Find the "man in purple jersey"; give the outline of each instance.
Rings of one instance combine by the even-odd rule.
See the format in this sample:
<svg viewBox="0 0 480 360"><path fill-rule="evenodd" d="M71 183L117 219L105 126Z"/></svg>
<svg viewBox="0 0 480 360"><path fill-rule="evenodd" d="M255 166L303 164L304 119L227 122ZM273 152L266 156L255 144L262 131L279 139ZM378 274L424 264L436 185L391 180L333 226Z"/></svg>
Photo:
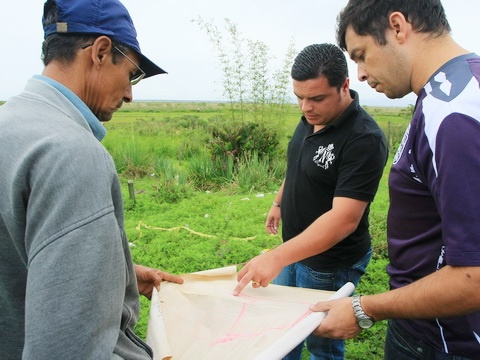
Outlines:
<svg viewBox="0 0 480 360"><path fill-rule="evenodd" d="M359 79L390 98L400 98L413 91L418 97L413 117L394 159L389 179L390 197L390 208L388 216L389 273L391 290L385 293L321 303L312 308L316 311L329 311L328 316L315 332L319 336L335 338L351 338L377 321L389 319L385 348L385 359L480 359L480 211L477 203L480 198L480 58L458 45L452 38L444 10L439 0L350 0L338 18L337 40L339 44L357 64Z"/></svg>

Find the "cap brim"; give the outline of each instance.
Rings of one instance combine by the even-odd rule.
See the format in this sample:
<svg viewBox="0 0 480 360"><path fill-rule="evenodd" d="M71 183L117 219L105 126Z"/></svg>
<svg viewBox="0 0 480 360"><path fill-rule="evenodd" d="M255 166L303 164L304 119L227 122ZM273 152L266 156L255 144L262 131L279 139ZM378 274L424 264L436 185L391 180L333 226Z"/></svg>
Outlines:
<svg viewBox="0 0 480 360"><path fill-rule="evenodd" d="M138 54L140 59L140 62L139 67L146 73L145 78L160 74L166 74L167 72L155 64L145 56L142 54Z"/></svg>

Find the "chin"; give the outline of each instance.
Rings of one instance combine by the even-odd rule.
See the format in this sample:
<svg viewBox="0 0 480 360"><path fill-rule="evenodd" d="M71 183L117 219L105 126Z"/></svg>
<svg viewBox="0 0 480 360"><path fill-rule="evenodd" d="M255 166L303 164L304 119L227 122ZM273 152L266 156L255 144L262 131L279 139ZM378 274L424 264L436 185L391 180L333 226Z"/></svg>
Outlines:
<svg viewBox="0 0 480 360"><path fill-rule="evenodd" d="M306 116L305 117L306 119L309 124L314 125L318 125L319 122L321 122L321 120L317 118L319 117L310 118Z"/></svg>
<svg viewBox="0 0 480 360"><path fill-rule="evenodd" d="M390 99L399 99L404 97L410 93L412 91L410 90L405 90L407 91L400 89L394 89L393 91L389 91L386 89L383 90L385 91L377 91L382 93L387 97Z"/></svg>
<svg viewBox="0 0 480 360"><path fill-rule="evenodd" d="M111 120L113 116L113 112L111 113L106 113L100 114L96 117L102 122L107 122Z"/></svg>
<svg viewBox="0 0 480 360"><path fill-rule="evenodd" d="M388 97L390 99L398 99L402 98L408 94L409 93L403 94L396 94L388 93L384 93L386 97Z"/></svg>
<svg viewBox="0 0 480 360"><path fill-rule="evenodd" d="M390 99L397 99L401 97L399 97L391 94L385 93L384 93L385 96Z"/></svg>

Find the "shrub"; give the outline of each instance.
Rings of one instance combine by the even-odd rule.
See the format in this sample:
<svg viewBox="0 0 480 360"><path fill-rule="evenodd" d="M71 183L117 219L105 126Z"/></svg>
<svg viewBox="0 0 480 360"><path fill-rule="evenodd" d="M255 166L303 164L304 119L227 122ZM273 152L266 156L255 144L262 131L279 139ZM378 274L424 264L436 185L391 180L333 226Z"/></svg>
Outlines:
<svg viewBox="0 0 480 360"><path fill-rule="evenodd" d="M233 122L227 123L223 122L213 127L212 132L212 137L209 146L213 159L231 156L237 164L240 158L247 156L252 156L254 153L260 159L272 157L277 152L277 148L279 144L279 134L275 127L251 122Z"/></svg>

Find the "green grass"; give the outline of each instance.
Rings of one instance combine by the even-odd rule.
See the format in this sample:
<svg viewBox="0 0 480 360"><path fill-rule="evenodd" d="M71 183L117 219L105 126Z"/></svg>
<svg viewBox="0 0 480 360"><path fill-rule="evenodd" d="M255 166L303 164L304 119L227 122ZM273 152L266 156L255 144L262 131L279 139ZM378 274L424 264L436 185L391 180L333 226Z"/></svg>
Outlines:
<svg viewBox="0 0 480 360"><path fill-rule="evenodd" d="M265 218L283 177L286 146L290 135L299 120L299 111L293 104L281 123L280 142L277 159L259 159L253 154L241 159L226 172L209 157L210 126L226 116L226 104L208 103L133 103L126 106L107 124L108 134L104 143L114 158L121 179L125 206L125 225L135 263L159 268L168 272L180 274L246 262L264 249L273 247L281 243L280 237L268 235L264 228ZM388 290L388 278L384 270L387 264L386 229L386 215L388 207L387 178L391 160L387 165L375 200L371 205L370 223L374 252L371 262L357 289L357 293L370 294ZM354 339L346 341L346 359L382 359L385 325L381 322ZM391 139L391 158L408 122L410 109L367 108ZM142 298L142 312L136 331L141 337L145 337L148 318L149 301ZM135 200L129 198L127 180L134 180ZM308 359L306 352L302 359Z"/></svg>

